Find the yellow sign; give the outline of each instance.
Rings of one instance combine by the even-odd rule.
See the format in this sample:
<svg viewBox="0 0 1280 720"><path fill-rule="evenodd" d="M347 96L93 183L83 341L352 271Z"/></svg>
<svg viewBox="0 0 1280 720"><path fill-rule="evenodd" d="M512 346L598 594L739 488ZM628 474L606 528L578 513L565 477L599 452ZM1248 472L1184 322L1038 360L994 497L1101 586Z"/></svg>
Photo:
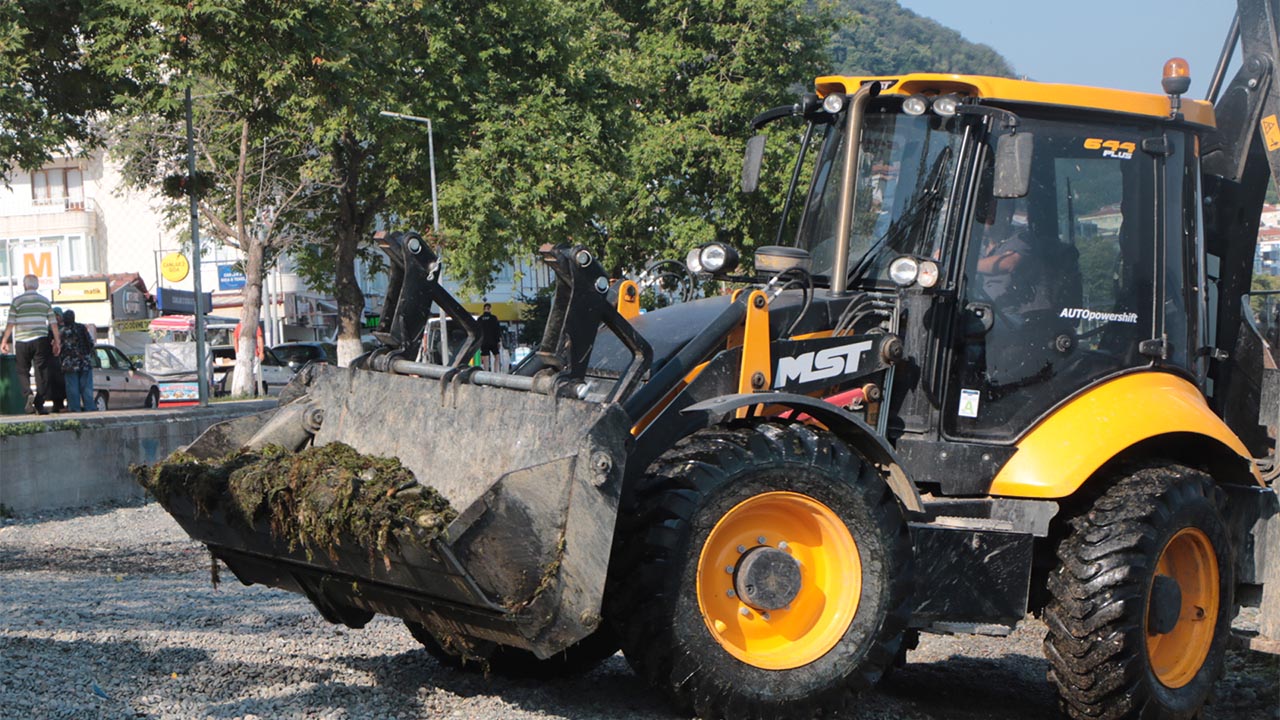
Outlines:
<svg viewBox="0 0 1280 720"><path fill-rule="evenodd" d="M188 276L190 269L190 265L186 256L180 253L170 253L162 258L161 263L161 273L164 278L172 282L179 282L183 280Z"/></svg>
<svg viewBox="0 0 1280 720"><path fill-rule="evenodd" d="M77 302L95 302L107 300L107 283L103 281L86 281L84 282L63 282L53 293L54 302L72 303Z"/></svg>
<svg viewBox="0 0 1280 720"><path fill-rule="evenodd" d="M112 325L116 332L148 332L151 320L143 319L116 321Z"/></svg>
<svg viewBox="0 0 1280 720"><path fill-rule="evenodd" d="M1260 124L1267 150L1273 152L1280 148L1280 126L1277 122L1277 118L1275 114L1266 116L1262 119Z"/></svg>

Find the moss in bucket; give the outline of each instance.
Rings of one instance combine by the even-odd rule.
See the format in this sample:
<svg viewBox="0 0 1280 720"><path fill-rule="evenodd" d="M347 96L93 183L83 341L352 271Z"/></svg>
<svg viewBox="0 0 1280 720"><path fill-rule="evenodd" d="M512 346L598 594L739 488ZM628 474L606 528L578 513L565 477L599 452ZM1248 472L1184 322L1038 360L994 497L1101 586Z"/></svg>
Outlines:
<svg viewBox="0 0 1280 720"><path fill-rule="evenodd" d="M239 451L215 463L204 463L178 452L159 465L137 471L141 481L164 506L176 494L187 494L199 512L206 514L216 505L223 506L228 517L250 524L266 520L274 537L287 543L290 549L303 548L310 556L314 549L322 549L333 559L345 539L368 549L371 561L379 554L389 566L387 554L394 531L411 531L423 541L440 535L457 514L436 490L419 484L412 473L395 459L364 455L339 442L290 453L277 446L268 446L257 452Z"/></svg>

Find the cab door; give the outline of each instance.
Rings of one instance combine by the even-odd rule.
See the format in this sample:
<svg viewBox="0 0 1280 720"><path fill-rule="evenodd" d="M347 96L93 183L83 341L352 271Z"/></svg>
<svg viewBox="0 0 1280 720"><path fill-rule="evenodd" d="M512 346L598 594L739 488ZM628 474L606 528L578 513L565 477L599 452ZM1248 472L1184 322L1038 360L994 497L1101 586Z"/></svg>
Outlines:
<svg viewBox="0 0 1280 720"><path fill-rule="evenodd" d="M1023 198L995 198L991 185L995 138L991 138L970 211L960 277L959 322L943 412L942 431L947 438L1011 444L1042 417L1075 393L1107 378L1152 363L1143 342L1160 337L1162 318L1157 316L1159 242L1158 200L1163 159L1141 150L1144 139L1160 133L1158 127L1139 123L1098 125L1057 120L1026 118L1019 131L1034 135L1030 190Z"/></svg>

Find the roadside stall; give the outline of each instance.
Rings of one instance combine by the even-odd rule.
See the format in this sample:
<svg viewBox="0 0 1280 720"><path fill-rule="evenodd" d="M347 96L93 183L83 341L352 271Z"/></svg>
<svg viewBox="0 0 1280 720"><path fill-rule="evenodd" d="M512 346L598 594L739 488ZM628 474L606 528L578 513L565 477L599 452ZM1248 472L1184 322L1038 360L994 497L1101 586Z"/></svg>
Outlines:
<svg viewBox="0 0 1280 720"><path fill-rule="evenodd" d="M145 347L144 370L156 378L160 393L159 403L161 407L176 407L198 405L199 399L197 344L195 340L195 317L190 315L167 315L152 319L148 329L153 342ZM206 317L206 335L209 339L204 359L211 386L210 396L215 379L210 348L219 338L225 344L229 322L232 329L235 323L226 318Z"/></svg>

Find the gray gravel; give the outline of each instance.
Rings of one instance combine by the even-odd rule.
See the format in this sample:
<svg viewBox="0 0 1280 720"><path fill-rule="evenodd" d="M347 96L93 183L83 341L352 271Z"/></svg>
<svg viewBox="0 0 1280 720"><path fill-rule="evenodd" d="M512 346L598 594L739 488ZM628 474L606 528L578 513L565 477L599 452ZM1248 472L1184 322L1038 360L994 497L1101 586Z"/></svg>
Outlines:
<svg viewBox="0 0 1280 720"><path fill-rule="evenodd" d="M240 586L228 572L219 588L210 587L208 556L155 503L138 507L102 508L20 520L0 520L0 718L440 718L543 718L604 719L676 717L631 674L620 655L587 676L556 682L512 681L442 668L421 649L397 620L379 617L361 631L330 625L303 598L269 588ZM1039 653L1044 626L1029 620L1009 639L928 636L880 691L863 697L850 714L862 718L1037 718L1055 715L1055 699L1044 679L1046 664ZM1228 675L1203 717L1220 720L1280 718L1280 664L1275 657L1231 652Z"/></svg>

